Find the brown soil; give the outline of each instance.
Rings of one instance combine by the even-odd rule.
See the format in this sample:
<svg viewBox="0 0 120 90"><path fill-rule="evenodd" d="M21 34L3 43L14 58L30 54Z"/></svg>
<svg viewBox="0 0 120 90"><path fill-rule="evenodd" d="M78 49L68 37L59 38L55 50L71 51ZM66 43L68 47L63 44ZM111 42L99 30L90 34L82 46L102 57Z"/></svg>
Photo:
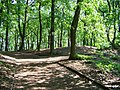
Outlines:
<svg viewBox="0 0 120 90"><path fill-rule="evenodd" d="M55 63L59 61L67 66L71 67L89 77L101 83L102 83L108 87L109 87L114 90L119 90L120 88L120 77L114 76L113 74L109 73L105 73L100 70L90 63L87 63L83 61L77 60L67 60L68 58L69 52L69 48L65 47L67 48L59 48L55 49L54 54L55 55L51 56L49 54L49 49L44 50L37 52L39 51L33 51L13 52L1 52L0 59L1 62L5 62L5 63L0 65L1 70L0 73L1 76L0 79L2 82L0 84L1 85L0 90L1 90L1 87L4 90L10 90L10 88L14 88L16 90L102 90L102 89L98 87L91 82L87 81L83 78L82 78L68 70L62 67ZM79 53L90 55L95 55L96 48L94 47L77 47L76 52ZM4 77L6 78L8 79L4 79ZM11 68L8 67L11 66ZM13 75L14 72L14 77Z"/></svg>

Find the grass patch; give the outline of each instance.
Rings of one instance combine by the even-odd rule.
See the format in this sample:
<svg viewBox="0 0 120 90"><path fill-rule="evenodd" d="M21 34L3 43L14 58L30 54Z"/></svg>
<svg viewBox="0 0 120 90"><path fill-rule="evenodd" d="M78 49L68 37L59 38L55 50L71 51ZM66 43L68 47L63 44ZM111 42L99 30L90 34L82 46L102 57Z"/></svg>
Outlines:
<svg viewBox="0 0 120 90"><path fill-rule="evenodd" d="M75 55L75 59L82 60L87 60L87 62L91 62L92 65L98 68L104 72L111 72L119 76L120 76L120 64L116 62L113 61L116 60L120 60L120 56L116 55L110 56L104 56L103 52L98 52L95 57L97 57L95 58L92 56L77 54ZM97 58L98 56L100 58Z"/></svg>
<svg viewBox="0 0 120 90"><path fill-rule="evenodd" d="M0 61L0 65L3 65L2 61L1 63Z"/></svg>
<svg viewBox="0 0 120 90"><path fill-rule="evenodd" d="M110 58L113 60L120 60L120 56L116 55L114 55Z"/></svg>
<svg viewBox="0 0 120 90"><path fill-rule="evenodd" d="M104 72L112 72L120 76L120 64L114 62L110 60L92 60L92 61L94 64L95 65Z"/></svg>
<svg viewBox="0 0 120 90"><path fill-rule="evenodd" d="M90 60L94 58L91 56L85 55L77 54L73 57L76 59L81 60Z"/></svg>

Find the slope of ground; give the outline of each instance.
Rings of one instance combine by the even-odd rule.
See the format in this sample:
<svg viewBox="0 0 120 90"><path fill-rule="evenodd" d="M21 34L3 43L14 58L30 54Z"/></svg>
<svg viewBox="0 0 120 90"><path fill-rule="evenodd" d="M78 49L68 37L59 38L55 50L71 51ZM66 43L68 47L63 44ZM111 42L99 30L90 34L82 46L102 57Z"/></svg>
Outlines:
<svg viewBox="0 0 120 90"><path fill-rule="evenodd" d="M1 68L3 68L0 72L1 75L0 80L4 82L0 83L1 87L2 88L6 88L3 90L10 90L10 88L14 88L16 90L55 90L59 89L64 90L89 90L102 90L102 89L98 87L91 82L87 81L83 78L82 78L68 70L64 68L59 66L56 62L59 62L63 64L72 68L73 68L79 72L81 72L85 75L97 81L102 83L107 87L109 87L114 90L119 90L120 88L120 79L119 75L114 74L111 72L105 72L102 70L96 67L95 65L88 61L84 60L68 60L69 50L68 46L64 48L59 48L55 49L54 54L55 55L51 56L49 54L49 49L44 50L37 52L39 51L33 51L13 52L0 52L5 55L0 55ZM109 51L102 51L102 53L98 54L96 48L94 47L90 47L86 46L88 47L77 47L76 52L80 54L87 55L94 57L95 62L96 61L105 58L106 60L109 56L109 58L113 58L113 55L117 55L117 52L108 50ZM119 58L117 61L114 57L115 60L113 61L119 63ZM3 79L7 77L9 78L5 79ZM103 56L105 57L100 57ZM14 76L13 74L14 72Z"/></svg>

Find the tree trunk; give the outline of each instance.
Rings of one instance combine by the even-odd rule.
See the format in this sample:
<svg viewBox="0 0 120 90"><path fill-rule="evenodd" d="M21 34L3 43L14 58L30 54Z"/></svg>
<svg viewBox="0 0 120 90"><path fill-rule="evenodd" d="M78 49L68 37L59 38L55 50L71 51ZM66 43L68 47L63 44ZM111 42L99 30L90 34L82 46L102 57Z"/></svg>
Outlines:
<svg viewBox="0 0 120 90"><path fill-rule="evenodd" d="M37 42L37 48L35 49L39 50L39 32L38 34L39 30L37 30L37 36L36 34Z"/></svg>
<svg viewBox="0 0 120 90"><path fill-rule="evenodd" d="M80 8L79 4L80 0L77 0L77 6L73 20L71 26L70 34L71 36L70 35L71 39L71 44L70 51L70 55L69 59L74 59L76 57L74 57L76 53L75 52L76 36L76 31L78 24L80 12Z"/></svg>
<svg viewBox="0 0 120 90"><path fill-rule="evenodd" d="M0 6L0 25L1 27L2 19L2 15L3 11L3 7L4 6ZM3 5L3 0L1 0L0 4L1 2L1 5Z"/></svg>
<svg viewBox="0 0 120 90"><path fill-rule="evenodd" d="M30 42L28 37L27 42L27 50L30 50Z"/></svg>
<svg viewBox="0 0 120 90"><path fill-rule="evenodd" d="M60 39L60 47L62 47L62 43L63 31L63 24L62 23L64 22L61 22L61 28Z"/></svg>
<svg viewBox="0 0 120 90"><path fill-rule="evenodd" d="M59 48L60 46L60 33L59 35L60 32L58 30L58 44L57 42L58 46Z"/></svg>
<svg viewBox="0 0 120 90"><path fill-rule="evenodd" d="M21 33L20 37L21 35L21 44L19 50L21 50L19 51L24 50L24 42L26 29L26 23L27 15L28 3L29 0L27 0L26 3L25 13L23 26L23 33Z"/></svg>
<svg viewBox="0 0 120 90"><path fill-rule="evenodd" d="M87 24L84 20L83 22L84 23L84 27L83 38L83 46L87 45L86 44L86 38L87 32L86 28ZM84 12L85 16L87 15L85 10L85 14Z"/></svg>
<svg viewBox="0 0 120 90"><path fill-rule="evenodd" d="M86 33L87 35L86 27L87 25L84 21L84 30L83 34L84 32L83 41L83 46L87 45L86 44Z"/></svg>
<svg viewBox="0 0 120 90"><path fill-rule="evenodd" d="M64 21L62 19L61 24L61 29L60 42L60 47L62 47L62 43L63 31L63 23ZM62 16L64 19L64 6L62 9Z"/></svg>
<svg viewBox="0 0 120 90"><path fill-rule="evenodd" d="M116 3L114 1L113 4L114 2L113 7L114 12L115 10L114 15L114 31L112 43L112 47L115 48L115 44L116 36L117 29L116 28L116 15L117 17L116 13L116 9L114 8L116 8L114 4Z"/></svg>
<svg viewBox="0 0 120 90"><path fill-rule="evenodd" d="M95 48L96 45L96 37L94 32L93 37L93 42Z"/></svg>
<svg viewBox="0 0 120 90"><path fill-rule="evenodd" d="M17 51L18 39L18 31L16 27L15 26L16 31L15 32L15 43L14 50Z"/></svg>
<svg viewBox="0 0 120 90"><path fill-rule="evenodd" d="M93 46L94 40L93 42L94 36L93 31L90 39L90 46Z"/></svg>
<svg viewBox="0 0 120 90"><path fill-rule="evenodd" d="M53 53L54 47L54 10L55 4L54 6L55 0L52 0L51 15L51 25L50 38L50 55L54 54Z"/></svg>
<svg viewBox="0 0 120 90"><path fill-rule="evenodd" d="M117 16L118 20L118 31L120 34L120 19L119 15L120 17L120 12L118 12L118 18ZM120 3L119 2L119 4L120 4Z"/></svg>
<svg viewBox="0 0 120 90"><path fill-rule="evenodd" d="M2 40L0 48L0 51L3 51L3 44L4 42L3 33L1 37Z"/></svg>
<svg viewBox="0 0 120 90"><path fill-rule="evenodd" d="M9 17L7 16L6 25L6 35L5 42L6 40L5 45L5 51L8 51L8 36L9 24ZM8 5L6 5L7 9L7 14L8 16L9 14L9 0L7 0L6 4Z"/></svg>
<svg viewBox="0 0 120 90"><path fill-rule="evenodd" d="M83 46L87 45L86 44L86 39L85 35L86 35L84 30L83 42Z"/></svg>
<svg viewBox="0 0 120 90"><path fill-rule="evenodd" d="M38 50L39 52L40 48L42 40L42 25L41 12L41 0L40 0L39 5L39 23L40 33L40 37L38 45Z"/></svg>
<svg viewBox="0 0 120 90"><path fill-rule="evenodd" d="M70 31L68 29L68 47L70 47Z"/></svg>
<svg viewBox="0 0 120 90"><path fill-rule="evenodd" d="M33 34L31 32L31 45L30 49L33 50L34 48L34 39L35 41Z"/></svg>
<svg viewBox="0 0 120 90"><path fill-rule="evenodd" d="M17 3L18 7L17 5L18 9L18 14L17 12L18 20L18 28L20 36L21 37L22 37L22 33L21 29L20 18L21 18L20 15L20 9L21 11L20 4L20 0L17 0ZM21 45L21 44L20 43L20 45ZM19 49L20 51L20 48Z"/></svg>

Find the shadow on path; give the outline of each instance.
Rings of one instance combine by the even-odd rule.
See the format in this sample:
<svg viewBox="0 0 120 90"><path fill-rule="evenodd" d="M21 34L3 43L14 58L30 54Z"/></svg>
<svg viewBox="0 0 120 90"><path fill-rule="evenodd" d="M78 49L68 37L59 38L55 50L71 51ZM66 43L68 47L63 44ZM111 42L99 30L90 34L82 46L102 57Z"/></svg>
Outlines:
<svg viewBox="0 0 120 90"><path fill-rule="evenodd" d="M83 78L81 78L77 75L56 64L48 64L44 65L40 64L42 65L32 65L24 66L24 67L22 66L18 67L17 72L15 75L16 80L15 85L15 90L103 90L101 89L100 89L91 83L92 82L87 81Z"/></svg>

